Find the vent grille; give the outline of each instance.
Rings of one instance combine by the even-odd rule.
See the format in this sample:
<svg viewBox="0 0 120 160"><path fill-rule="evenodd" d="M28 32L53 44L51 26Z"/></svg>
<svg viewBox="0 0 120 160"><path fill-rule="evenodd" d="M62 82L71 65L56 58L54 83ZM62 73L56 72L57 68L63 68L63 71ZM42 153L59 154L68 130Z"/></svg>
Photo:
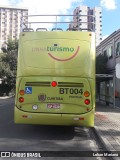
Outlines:
<svg viewBox="0 0 120 160"><path fill-rule="evenodd" d="M83 83L79 83L65 82L58 82L58 87L84 87L84 84Z"/></svg>
<svg viewBox="0 0 120 160"><path fill-rule="evenodd" d="M84 87L84 84L83 83L79 83L67 82L58 82L58 87ZM51 82L26 82L25 86L39 86L46 87L44 86L49 87L51 86Z"/></svg>
<svg viewBox="0 0 120 160"><path fill-rule="evenodd" d="M25 86L48 86L49 87L50 86L50 82L26 82Z"/></svg>

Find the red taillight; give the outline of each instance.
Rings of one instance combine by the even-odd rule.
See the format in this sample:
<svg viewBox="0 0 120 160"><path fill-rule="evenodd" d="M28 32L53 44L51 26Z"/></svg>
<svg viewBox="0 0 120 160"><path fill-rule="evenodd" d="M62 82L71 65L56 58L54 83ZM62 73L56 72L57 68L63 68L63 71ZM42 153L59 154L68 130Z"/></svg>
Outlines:
<svg viewBox="0 0 120 160"><path fill-rule="evenodd" d="M84 120L84 117L80 117L79 120Z"/></svg>
<svg viewBox="0 0 120 160"><path fill-rule="evenodd" d="M22 115L23 118L27 118L29 116L26 115Z"/></svg>
<svg viewBox="0 0 120 160"><path fill-rule="evenodd" d="M20 95L24 95L25 93L25 91L24 90L20 90L19 94L20 92Z"/></svg>
<svg viewBox="0 0 120 160"><path fill-rule="evenodd" d="M51 82L52 87L56 87L57 86L57 82L56 81L52 81L52 84Z"/></svg>
<svg viewBox="0 0 120 160"><path fill-rule="evenodd" d="M24 98L22 97L20 97L19 100L20 103L24 102Z"/></svg>
<svg viewBox="0 0 120 160"><path fill-rule="evenodd" d="M87 105L91 104L90 103L90 100L89 99L85 99L84 103Z"/></svg>

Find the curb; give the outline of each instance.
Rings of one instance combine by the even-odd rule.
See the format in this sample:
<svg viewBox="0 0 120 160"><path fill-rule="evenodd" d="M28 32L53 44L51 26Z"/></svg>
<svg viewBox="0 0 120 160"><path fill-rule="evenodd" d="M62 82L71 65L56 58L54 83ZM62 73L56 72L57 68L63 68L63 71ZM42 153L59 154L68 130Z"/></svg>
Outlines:
<svg viewBox="0 0 120 160"><path fill-rule="evenodd" d="M5 100L3 99L8 99L14 97L16 95L14 95L10 96L0 97L0 99Z"/></svg>
<svg viewBox="0 0 120 160"><path fill-rule="evenodd" d="M99 138L101 142L106 150L107 151L112 151L110 152L115 151L116 151L109 142L102 134L102 132L98 129L99 128L95 126L93 129L96 134ZM119 157L108 157L112 160L119 160Z"/></svg>

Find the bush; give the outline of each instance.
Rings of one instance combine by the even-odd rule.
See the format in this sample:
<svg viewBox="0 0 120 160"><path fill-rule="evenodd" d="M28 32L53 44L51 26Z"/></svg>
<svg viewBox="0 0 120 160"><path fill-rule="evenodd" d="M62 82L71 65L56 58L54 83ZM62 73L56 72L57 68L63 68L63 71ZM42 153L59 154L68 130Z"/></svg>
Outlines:
<svg viewBox="0 0 120 160"><path fill-rule="evenodd" d="M0 86L0 95L9 95L9 93L14 91L15 92L16 75L17 65L17 60L18 44L18 40L12 40L9 38L7 43L5 45L7 46L1 48L3 52L3 54L1 54L0 61L0 79L4 80L3 81L1 85Z"/></svg>

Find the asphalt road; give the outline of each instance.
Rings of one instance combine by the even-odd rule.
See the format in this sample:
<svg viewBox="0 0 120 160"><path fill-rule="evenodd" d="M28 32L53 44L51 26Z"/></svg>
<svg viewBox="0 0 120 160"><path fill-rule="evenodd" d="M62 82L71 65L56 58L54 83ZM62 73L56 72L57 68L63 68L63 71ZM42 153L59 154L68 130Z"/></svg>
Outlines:
<svg viewBox="0 0 120 160"><path fill-rule="evenodd" d="M1 100L0 98L0 151L51 151L94 151L99 150L99 149L93 137L91 137L90 133L88 128L80 127L76 127L56 126L48 126L32 125L14 124L14 98L9 98L11 99L7 99ZM48 157L42 157L37 159L43 159L48 160L46 159L55 160L60 159L65 160L69 159L70 160L81 160L79 159L86 160L101 160L100 158L94 157L89 158L87 157L69 157L70 152L68 152L68 157L64 157L62 158L53 156L52 158ZM36 159L37 158L30 158L32 159ZM19 158L19 159L23 159L24 158ZM0 160L2 160L2 158L0 158ZM57 152L54 153L57 154ZM87 152L86 153L87 156Z"/></svg>

